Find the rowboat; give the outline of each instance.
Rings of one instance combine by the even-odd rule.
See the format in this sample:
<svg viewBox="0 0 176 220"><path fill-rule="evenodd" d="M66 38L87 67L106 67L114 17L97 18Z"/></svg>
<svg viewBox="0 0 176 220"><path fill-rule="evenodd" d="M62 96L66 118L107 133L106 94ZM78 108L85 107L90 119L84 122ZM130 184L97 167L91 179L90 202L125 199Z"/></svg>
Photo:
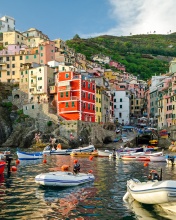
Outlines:
<svg viewBox="0 0 176 220"><path fill-rule="evenodd" d="M134 153L127 155L122 155L121 158L122 160L129 161L150 161L150 158L151 156L153 160L154 162L154 158L155 157L156 159L157 155L159 158L159 156L163 156L163 152L162 151L160 152L153 153L145 152L147 153L143 152ZM153 158L152 156L155 156Z"/></svg>
<svg viewBox="0 0 176 220"><path fill-rule="evenodd" d="M18 159L21 160L31 160L42 159L43 157L43 153L41 152L36 152L30 153L26 152L22 152L18 150L17 153Z"/></svg>
<svg viewBox="0 0 176 220"><path fill-rule="evenodd" d="M95 150L95 149L94 145L89 145L89 146L77 148L78 149L60 149L54 150L50 149L50 146L45 147L44 152L43 150L43 154L59 155L70 155L72 151L77 152L91 152Z"/></svg>
<svg viewBox="0 0 176 220"><path fill-rule="evenodd" d="M60 186L62 187L67 186L65 187L71 186L75 186L86 183L91 182L93 182L95 178L93 174L89 173L82 173L74 174L71 172L64 172L58 171L56 172L52 172L40 174L35 177L35 182L40 185L49 186Z"/></svg>
<svg viewBox="0 0 176 220"><path fill-rule="evenodd" d="M4 173L4 171L6 163L4 161L0 161L0 175Z"/></svg>
<svg viewBox="0 0 176 220"><path fill-rule="evenodd" d="M128 181L127 182L127 191L123 198L124 201L127 201L130 195L132 198L141 203L148 204L164 204L172 202L176 202L176 182L175 180L155 181L140 182L138 179L132 179Z"/></svg>
<svg viewBox="0 0 176 220"><path fill-rule="evenodd" d="M101 157L110 157L108 156L112 154L112 151L106 150L102 151L104 150L97 150L98 152L98 156Z"/></svg>
<svg viewBox="0 0 176 220"><path fill-rule="evenodd" d="M83 157L92 156L96 156L94 157L98 156L98 152L97 151L91 152L77 152L73 151L70 155L70 156L79 157Z"/></svg>

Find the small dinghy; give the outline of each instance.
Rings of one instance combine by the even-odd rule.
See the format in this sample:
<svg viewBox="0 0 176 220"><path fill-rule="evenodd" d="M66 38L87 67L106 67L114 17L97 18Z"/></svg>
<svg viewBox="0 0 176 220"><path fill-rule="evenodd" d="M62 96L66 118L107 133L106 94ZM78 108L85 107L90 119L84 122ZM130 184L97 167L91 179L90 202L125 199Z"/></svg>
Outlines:
<svg viewBox="0 0 176 220"><path fill-rule="evenodd" d="M137 201L141 203L154 205L155 204L162 204L176 202L176 181L174 180L166 180L162 181L162 169L161 171L160 177L155 170L152 170L149 175L148 178L149 181L145 182L141 182L137 179L132 179L128 181L127 182L127 193L124 195L123 200L126 201L128 200L130 196Z"/></svg>
<svg viewBox="0 0 176 220"><path fill-rule="evenodd" d="M43 157L43 153L41 152L34 152L32 153L22 152L18 150L17 153L18 159L21 160L31 160L42 159Z"/></svg>
<svg viewBox="0 0 176 220"><path fill-rule="evenodd" d="M97 157L98 156L98 152L97 151L91 152L77 152L73 151L70 155L70 156L77 157L85 157L92 156Z"/></svg>
<svg viewBox="0 0 176 220"><path fill-rule="evenodd" d="M112 151L106 150L102 151L104 150L97 150L98 152L98 156L101 157L109 157L110 155L111 153L112 155Z"/></svg>
<svg viewBox="0 0 176 220"><path fill-rule="evenodd" d="M62 187L67 186L65 187L71 186L75 186L86 183L91 182L93 182L95 178L93 174L89 173L82 173L74 174L71 172L64 172L58 171L56 172L52 172L40 174L35 177L35 182L40 185L49 186L60 186Z"/></svg>

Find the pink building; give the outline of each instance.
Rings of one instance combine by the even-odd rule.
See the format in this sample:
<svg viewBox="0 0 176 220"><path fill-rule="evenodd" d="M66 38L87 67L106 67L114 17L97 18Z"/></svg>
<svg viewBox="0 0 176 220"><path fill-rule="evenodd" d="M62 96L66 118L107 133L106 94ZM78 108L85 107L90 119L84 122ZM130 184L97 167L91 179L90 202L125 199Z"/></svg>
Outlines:
<svg viewBox="0 0 176 220"><path fill-rule="evenodd" d="M119 63L115 61L111 61L110 60L109 65L114 67L121 71L126 71L125 66L120 63Z"/></svg>
<svg viewBox="0 0 176 220"><path fill-rule="evenodd" d="M50 61L55 60L55 45L54 41L46 41L41 43L40 42L38 50L40 57L40 64L46 64Z"/></svg>
<svg viewBox="0 0 176 220"><path fill-rule="evenodd" d="M0 51L0 55L12 55L19 54L21 50L26 50L24 49L28 47L26 45L22 45L10 44L12 45L8 45L7 49L4 49Z"/></svg>

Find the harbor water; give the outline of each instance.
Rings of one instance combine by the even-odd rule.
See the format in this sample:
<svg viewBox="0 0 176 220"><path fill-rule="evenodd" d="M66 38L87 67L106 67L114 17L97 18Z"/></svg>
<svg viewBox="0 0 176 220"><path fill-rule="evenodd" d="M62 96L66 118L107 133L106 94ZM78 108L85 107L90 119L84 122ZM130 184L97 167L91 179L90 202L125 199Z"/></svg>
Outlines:
<svg viewBox="0 0 176 220"><path fill-rule="evenodd" d="M87 172L92 169L95 178L95 182L74 187L61 188L59 187L39 187L35 182L35 176L41 173L60 170L62 165L65 164L70 166L70 170L72 171L74 158L70 156L53 155L46 157L47 163L43 163L43 160L29 161L20 161L16 172L11 172L10 176L8 176L6 171L3 176L0 176L0 219L68 219L76 219L74 220L89 219L126 219L176 219L176 215L166 212L158 206L147 205L143 205L133 201L131 204L125 204L122 199L126 191L126 181L134 177L140 180L146 180L148 174L151 169L154 169L158 171L162 168L163 172L163 179L176 179L176 166L167 165L165 162L159 163L151 163L147 166L144 166L144 162L126 162L113 159L96 157L91 160L88 158L78 158L81 168L81 172ZM13 160L12 165L15 165L15 160Z"/></svg>

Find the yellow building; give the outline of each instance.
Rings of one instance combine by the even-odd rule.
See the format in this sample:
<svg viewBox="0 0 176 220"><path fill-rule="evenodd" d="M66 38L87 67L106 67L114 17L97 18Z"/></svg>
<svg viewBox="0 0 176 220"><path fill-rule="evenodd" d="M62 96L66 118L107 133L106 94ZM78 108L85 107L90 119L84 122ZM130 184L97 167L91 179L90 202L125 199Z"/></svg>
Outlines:
<svg viewBox="0 0 176 220"><path fill-rule="evenodd" d="M101 88L98 86L96 86L96 90L95 103L95 107L96 113L95 118L95 122L100 123L102 120L102 107L101 102L102 104L101 95Z"/></svg>
<svg viewBox="0 0 176 220"><path fill-rule="evenodd" d="M106 78L109 80L113 79L117 79L117 77L115 73L110 69L106 69L104 72L105 79Z"/></svg>
<svg viewBox="0 0 176 220"><path fill-rule="evenodd" d="M27 52L22 50L21 52L20 50L20 54L10 55L9 54L5 55L0 55L0 81L3 82L19 82L20 80L20 74L21 69L25 63L39 63L39 54L27 54Z"/></svg>

